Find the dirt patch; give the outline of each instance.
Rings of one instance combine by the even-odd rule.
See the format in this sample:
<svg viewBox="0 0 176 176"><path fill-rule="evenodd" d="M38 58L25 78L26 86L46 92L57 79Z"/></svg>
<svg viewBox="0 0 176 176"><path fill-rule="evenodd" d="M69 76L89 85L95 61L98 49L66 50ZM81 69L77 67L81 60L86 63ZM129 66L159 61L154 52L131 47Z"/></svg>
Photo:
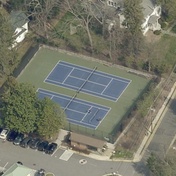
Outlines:
<svg viewBox="0 0 176 176"><path fill-rule="evenodd" d="M158 42L161 38L161 33L160 35L156 35L152 32L154 31L148 31L145 37L146 37L146 41L149 43L153 43Z"/></svg>

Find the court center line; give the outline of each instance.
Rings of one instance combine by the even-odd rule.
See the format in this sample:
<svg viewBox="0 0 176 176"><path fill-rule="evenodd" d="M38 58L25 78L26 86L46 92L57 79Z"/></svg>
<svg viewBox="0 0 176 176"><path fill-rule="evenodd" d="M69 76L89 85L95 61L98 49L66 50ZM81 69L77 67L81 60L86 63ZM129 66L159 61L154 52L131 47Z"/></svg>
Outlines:
<svg viewBox="0 0 176 176"><path fill-rule="evenodd" d="M107 85L106 85L104 89L101 93L101 96L107 88L107 86L108 88L113 79L111 77L111 79Z"/></svg>
<svg viewBox="0 0 176 176"><path fill-rule="evenodd" d="M74 69L73 67L72 69L66 77L62 82L62 84L64 84L66 80L70 75L73 71Z"/></svg>

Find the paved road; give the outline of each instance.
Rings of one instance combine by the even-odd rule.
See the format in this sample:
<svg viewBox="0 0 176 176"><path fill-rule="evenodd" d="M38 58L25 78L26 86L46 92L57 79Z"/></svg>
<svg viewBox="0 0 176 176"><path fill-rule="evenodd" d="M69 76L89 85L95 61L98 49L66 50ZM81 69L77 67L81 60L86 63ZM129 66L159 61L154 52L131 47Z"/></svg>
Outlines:
<svg viewBox="0 0 176 176"><path fill-rule="evenodd" d="M152 152L156 154L163 159L164 156L165 158L165 154L168 150L171 145L176 134L176 92L174 96L174 97L170 103L163 116L163 118L153 138L150 143L145 153L144 158L147 158L150 154Z"/></svg>
<svg viewBox="0 0 176 176"><path fill-rule="evenodd" d="M14 163L18 161L24 162L23 163L23 164L33 169L38 169L43 168L47 171L51 171L52 172L57 176L91 176L99 176L103 175L107 173L117 172L118 170L118 173L124 176L141 176L146 174L141 173L139 173L145 170L140 164L141 163L122 162L108 161L100 161L88 158L85 157L77 154L73 154L68 161L66 161L59 159L61 155L62 155L64 151L62 149L58 149L54 155L52 156L44 154L41 152L36 151L31 149L24 149L18 146L14 146L13 144L6 141L4 144L1 140L0 143L0 166L2 167L7 163L8 163L6 167L7 168L8 168ZM81 164L78 162L82 159L86 159L86 164Z"/></svg>

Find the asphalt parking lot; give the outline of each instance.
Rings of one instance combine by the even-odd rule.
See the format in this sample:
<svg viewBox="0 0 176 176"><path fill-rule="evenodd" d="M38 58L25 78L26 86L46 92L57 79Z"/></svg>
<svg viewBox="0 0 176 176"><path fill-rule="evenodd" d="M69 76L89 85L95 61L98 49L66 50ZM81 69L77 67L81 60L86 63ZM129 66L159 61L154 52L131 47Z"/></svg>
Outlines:
<svg viewBox="0 0 176 176"><path fill-rule="evenodd" d="M78 154L72 153L72 151L68 151L60 149L60 148L55 151L52 155L49 155L39 151L28 148L26 149L19 146L15 146L11 143L7 141L3 143L1 139L0 141L0 166L3 167L5 166L6 170L7 169L13 164L18 161L21 161L24 165L33 169L36 170L43 168L44 169L48 172L52 172L57 176L61 175L62 176L90 176L90 172L92 176L99 176L114 172L118 173L123 176L140 176L145 175L138 172L137 165L133 163L129 162L125 162L119 161L120 162L108 161L100 161L89 158Z"/></svg>

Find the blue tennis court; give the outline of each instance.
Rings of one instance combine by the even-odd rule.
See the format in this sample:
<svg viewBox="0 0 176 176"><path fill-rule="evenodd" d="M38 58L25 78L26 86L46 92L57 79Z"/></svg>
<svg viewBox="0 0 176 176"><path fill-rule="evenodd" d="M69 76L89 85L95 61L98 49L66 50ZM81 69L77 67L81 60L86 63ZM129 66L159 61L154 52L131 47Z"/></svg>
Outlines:
<svg viewBox="0 0 176 176"><path fill-rule="evenodd" d="M110 108L86 101L81 100L76 98L76 96L74 99L71 97L64 95L42 89L38 89L38 95L40 99L47 97L51 99L55 102L59 104L64 110L66 114L67 118L67 120L71 123L94 129L96 129L108 113L110 110Z"/></svg>
<svg viewBox="0 0 176 176"><path fill-rule="evenodd" d="M91 69L84 67L76 65L61 61L59 61L52 70L44 81L44 82L54 84L60 86L61 86L75 90L78 92L82 92L91 94L99 97L108 99L113 101L117 101L118 99L125 90L130 83L132 81L127 79L119 77L109 74L103 72L97 71L97 67Z"/></svg>

